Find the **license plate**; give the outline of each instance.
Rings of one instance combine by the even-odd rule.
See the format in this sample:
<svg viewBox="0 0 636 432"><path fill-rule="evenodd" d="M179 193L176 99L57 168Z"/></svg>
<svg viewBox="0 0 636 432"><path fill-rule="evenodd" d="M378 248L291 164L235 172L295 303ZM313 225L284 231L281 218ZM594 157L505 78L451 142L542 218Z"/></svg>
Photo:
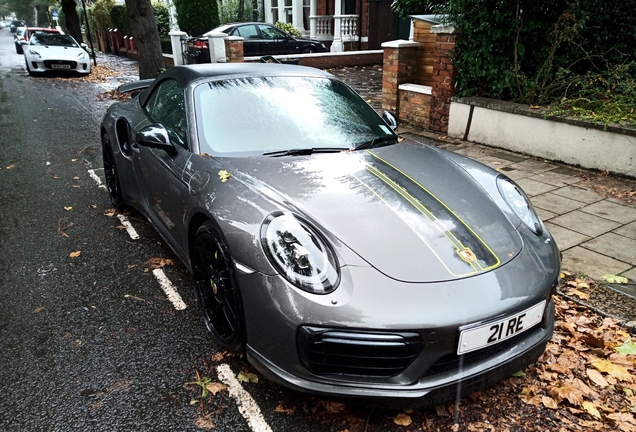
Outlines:
<svg viewBox="0 0 636 432"><path fill-rule="evenodd" d="M494 345L523 332L542 322L546 301L542 302L532 307L514 315L506 317L500 320L496 321L461 331L460 336L457 354L460 355L489 346Z"/></svg>
<svg viewBox="0 0 636 432"><path fill-rule="evenodd" d="M70 65L62 64L51 64L51 68L56 69L70 69Z"/></svg>

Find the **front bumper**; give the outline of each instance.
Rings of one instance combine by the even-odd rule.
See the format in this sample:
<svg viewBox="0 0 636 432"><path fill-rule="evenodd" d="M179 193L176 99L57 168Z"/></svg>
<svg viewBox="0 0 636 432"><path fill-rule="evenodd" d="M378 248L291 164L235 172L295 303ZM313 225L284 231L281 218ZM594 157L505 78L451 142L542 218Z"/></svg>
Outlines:
<svg viewBox="0 0 636 432"><path fill-rule="evenodd" d="M34 59L32 58L29 62L30 71L34 73L57 72L65 73L70 72L85 74L90 74L90 58L79 61L73 60L50 60Z"/></svg>
<svg viewBox="0 0 636 432"><path fill-rule="evenodd" d="M366 399L381 400L381 406L422 408L431 407L455 399L463 397L471 393L494 384L521 370L538 359L544 351L547 343L552 338L554 323L554 304L551 300L546 310L544 322L533 331L531 337L523 339L520 343L504 348L497 354L463 367L460 361L460 367L432 377L424 376L416 382L408 385L386 385L366 383L355 383L332 380L311 380L293 375L276 366L250 347L247 351L248 361L268 379L290 389L325 397L334 397L340 399Z"/></svg>

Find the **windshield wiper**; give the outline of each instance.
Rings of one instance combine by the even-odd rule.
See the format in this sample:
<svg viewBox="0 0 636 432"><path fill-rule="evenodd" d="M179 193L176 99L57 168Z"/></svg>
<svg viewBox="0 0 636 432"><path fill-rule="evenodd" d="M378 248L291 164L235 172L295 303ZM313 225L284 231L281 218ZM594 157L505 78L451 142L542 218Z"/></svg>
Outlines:
<svg viewBox="0 0 636 432"><path fill-rule="evenodd" d="M351 150L348 148L303 148L301 149L293 149L277 151L269 152L262 154L265 156L279 157L284 156L289 156L310 155L314 153L333 153Z"/></svg>
<svg viewBox="0 0 636 432"><path fill-rule="evenodd" d="M398 139L398 137L394 135L386 135L388 136L377 137L371 140L363 142L354 148L354 150L360 150L372 148L395 143Z"/></svg>

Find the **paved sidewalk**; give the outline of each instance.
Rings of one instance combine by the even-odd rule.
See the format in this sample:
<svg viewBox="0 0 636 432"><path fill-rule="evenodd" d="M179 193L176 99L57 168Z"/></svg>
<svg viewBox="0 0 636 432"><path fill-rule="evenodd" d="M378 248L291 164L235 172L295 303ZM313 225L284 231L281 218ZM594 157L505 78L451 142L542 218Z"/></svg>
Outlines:
<svg viewBox="0 0 636 432"><path fill-rule="evenodd" d="M593 189L594 185L610 187L617 183L636 187L636 180L602 176L592 171L574 168L566 165L542 160L529 156L458 140L438 140L436 135L425 133L414 134L405 129L404 134L418 141L424 141L479 161L505 174L518 183L530 198L539 216L545 223L563 253L562 268L597 279L606 274L620 275L636 281L636 205L614 198L606 198Z"/></svg>

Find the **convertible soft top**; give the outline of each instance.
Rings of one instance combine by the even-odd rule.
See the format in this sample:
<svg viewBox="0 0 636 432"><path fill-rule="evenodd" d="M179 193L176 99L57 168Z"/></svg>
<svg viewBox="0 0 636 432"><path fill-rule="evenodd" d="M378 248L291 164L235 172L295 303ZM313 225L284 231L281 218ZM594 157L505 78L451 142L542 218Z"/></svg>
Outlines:
<svg viewBox="0 0 636 432"><path fill-rule="evenodd" d="M258 63L218 63L183 65L177 66L170 68L160 75L154 80L142 80L122 85L118 90L122 93L152 87L158 83L166 79L173 79L179 82L184 89L191 82L199 79L217 77L239 75L291 75L333 76L322 70L310 67L294 65L270 63Z"/></svg>

